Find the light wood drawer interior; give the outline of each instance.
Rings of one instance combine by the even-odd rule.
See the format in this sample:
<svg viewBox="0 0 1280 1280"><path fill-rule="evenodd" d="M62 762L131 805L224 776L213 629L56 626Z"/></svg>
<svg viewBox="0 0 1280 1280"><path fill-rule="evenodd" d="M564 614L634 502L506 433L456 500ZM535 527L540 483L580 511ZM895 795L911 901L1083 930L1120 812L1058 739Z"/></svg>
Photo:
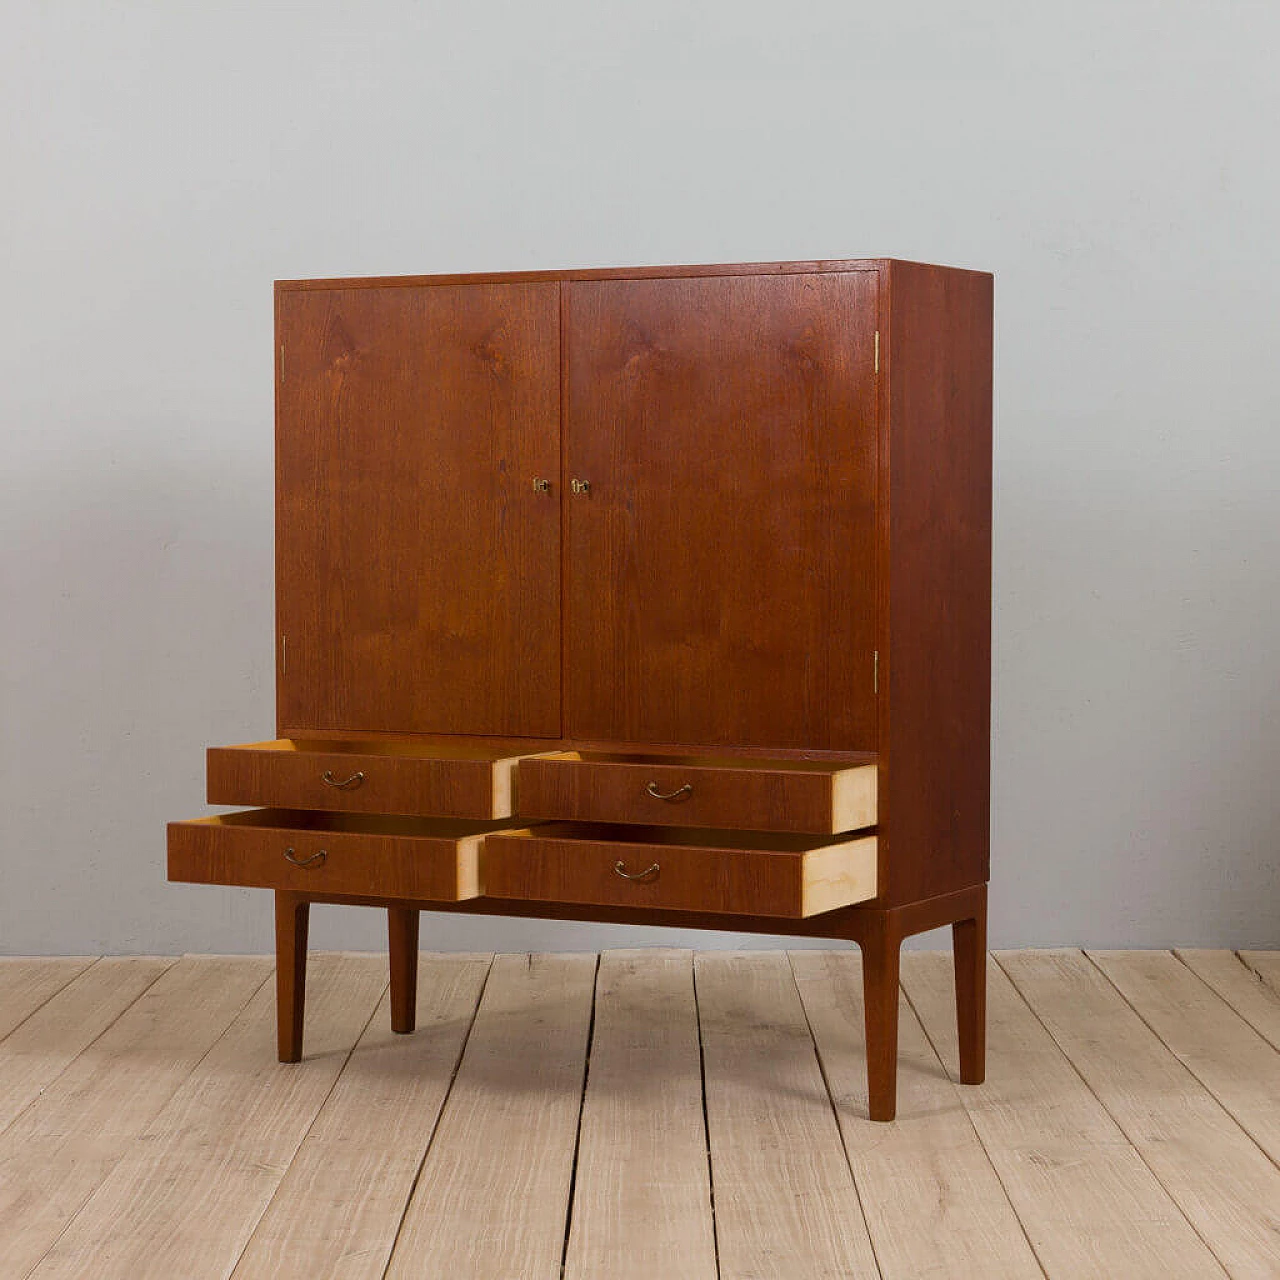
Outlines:
<svg viewBox="0 0 1280 1280"><path fill-rule="evenodd" d="M518 763L520 816L536 820L569 820L824 834L858 830L874 826L877 819L877 772L875 763L846 764L774 759L651 756L569 751L524 758Z"/></svg>
<svg viewBox="0 0 1280 1280"><path fill-rule="evenodd" d="M876 893L876 836L865 835L834 841L803 835L590 824L551 823L534 828L492 834L483 841L482 863L486 897L626 906L797 918L872 899Z"/></svg>
<svg viewBox="0 0 1280 1280"><path fill-rule="evenodd" d="M485 820L512 816L517 756L496 754L482 749L369 741L315 741L303 739L280 739L207 750L208 801L213 804L253 805L334 811L449 817Z"/></svg>
<svg viewBox="0 0 1280 1280"><path fill-rule="evenodd" d="M444 902L475 898L483 892L479 853L484 837L510 823L371 816L261 809L168 824L168 877L174 881L251 886L323 893L415 898Z"/></svg>

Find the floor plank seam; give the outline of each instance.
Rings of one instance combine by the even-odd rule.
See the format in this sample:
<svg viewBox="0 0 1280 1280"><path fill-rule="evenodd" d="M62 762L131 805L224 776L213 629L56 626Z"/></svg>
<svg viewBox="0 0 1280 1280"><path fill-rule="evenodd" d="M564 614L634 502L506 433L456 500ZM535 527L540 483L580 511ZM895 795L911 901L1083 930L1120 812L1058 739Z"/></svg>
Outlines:
<svg viewBox="0 0 1280 1280"><path fill-rule="evenodd" d="M63 1237L106 1183L133 1146L141 1140L147 1126L126 1142L99 1181L67 1218L59 1231L25 1275L22 1280L34 1274L58 1245ZM171 1100L229 1032L244 1011L267 983L272 980L273 974L268 973L252 991L221 1032L202 1055L192 1063L190 1069L175 1083L173 1088L151 1115L147 1125L163 1112ZM160 976L170 971L166 968Z"/></svg>
<svg viewBox="0 0 1280 1280"><path fill-rule="evenodd" d="M386 1260L380 1272L380 1280L385 1280L401 1238L408 1212L416 1194L426 1162L446 1111L456 1080L461 1068L469 1041L493 971L496 955L491 954L468 1024L466 1033L461 1039L448 1083L441 1098L434 1121L425 1143L401 1211L399 1219L389 1247Z"/></svg>
<svg viewBox="0 0 1280 1280"><path fill-rule="evenodd" d="M36 1105L45 1091L53 1085L78 1061L82 1054L93 1047L128 1011L134 1007L169 970L177 962L175 958L123 1008L86 1044L71 1058L62 1067L58 1072L44 1083L39 1092L5 1123L0 1125L0 1137L18 1122L32 1106ZM94 970L105 957L99 957L60 989L51 999ZM18 1025L22 1025L47 1005L48 1000Z"/></svg>
<svg viewBox="0 0 1280 1280"><path fill-rule="evenodd" d="M715 1210L715 1185L707 1100L705 1051L698 988L696 953L690 953L690 961L695 1017L698 1033L699 1063L702 1111L708 1180L709 1207L711 1216L713 1252L716 1276L721 1276L719 1228Z"/></svg>
<svg viewBox="0 0 1280 1280"><path fill-rule="evenodd" d="M930 1032L928 1024L912 1000L905 984L900 984L902 997L910 1008L944 1075L956 1092L970 1128L991 1169L1036 1264L1045 1278L1049 1280L1049 1270L1021 1216L987 1144L974 1120L971 1106L964 1092L965 1087L950 1070L939 1046ZM994 954L988 950L988 962L994 960Z"/></svg>
<svg viewBox="0 0 1280 1280"><path fill-rule="evenodd" d="M1131 1137L1124 1126L1091 1084L1032 1004L1013 976L1004 966L999 966L1023 1003L1068 1063L1087 1091L1136 1155L1163 1193L1221 1269L1224 1275L1229 1275L1225 1264L1146 1155L1142 1149ZM1079 953L1090 963L1094 963L1082 948ZM1181 1061L1165 1047L1175 1060ZM998 965L1000 959L992 954Z"/></svg>
<svg viewBox="0 0 1280 1280"><path fill-rule="evenodd" d="M1087 960L1117 992L1125 1003L1160 1042L1175 1060L1179 1062L1230 1119L1276 1168L1280 1168L1280 1162L1274 1158L1219 1096L1173 1048L1109 976L1088 951L1083 951ZM1214 998L1231 1011L1247 1030L1271 1049L1269 1041L1259 1035L1249 1023L1238 1015L1229 1003L1205 983Z"/></svg>
<svg viewBox="0 0 1280 1280"><path fill-rule="evenodd" d="M73 983L85 975L99 963L104 957L98 956L92 958L84 968L73 974L66 981L50 994L0 1038L0 1050L6 1041L49 1003L64 991Z"/></svg>
<svg viewBox="0 0 1280 1280"><path fill-rule="evenodd" d="M849 1142L832 1087L826 1064L796 977L790 951L786 951L788 967L813 1048L844 1157L854 1189L857 1201L878 1274L883 1278L884 1270L868 1218L863 1188L859 1185L848 1150Z"/></svg>
<svg viewBox="0 0 1280 1280"><path fill-rule="evenodd" d="M271 1195L266 1198L228 1275L234 1273L261 1227L306 1139L311 1133L332 1096L357 1047L377 1013L388 988L384 985L373 1002L369 1015L361 1025L344 1057L343 1064L334 1077L329 1089L321 1100L284 1167ZM268 979L274 978L273 972Z"/></svg>
<svg viewBox="0 0 1280 1280"><path fill-rule="evenodd" d="M601 954L597 952L595 958L595 973L593 978L591 1011L589 1019L577 1124L575 1132L559 1273L562 1279L566 1273L570 1238L573 1220L579 1155L581 1146L582 1123L590 1074L591 1057L594 1041L598 988L601 966Z"/></svg>
<svg viewBox="0 0 1280 1280"><path fill-rule="evenodd" d="M1265 980L1259 971L1249 965L1242 951L1238 950L1233 950L1231 954L1251 976L1263 986L1267 987ZM1181 954L1176 949L1175 954Z"/></svg>
<svg viewBox="0 0 1280 1280"><path fill-rule="evenodd" d="M1174 948L1173 953L1174 957L1218 998L1230 1007L1243 1022L1275 1050L1280 1053L1280 1045L1235 1006L1228 996L1221 992L1190 964L1186 960L1179 949ZM1239 961L1243 969L1268 996L1277 996L1262 975L1245 963L1239 952L1230 953Z"/></svg>
<svg viewBox="0 0 1280 1280"><path fill-rule="evenodd" d="M1280 984L1276 979L1280 974L1272 975L1259 968L1248 959L1245 951L1241 950L1235 953L1240 960L1261 983L1264 989L1273 997L1280 1000ZM1251 948L1249 954L1276 954L1280 956L1280 952L1272 953L1261 953Z"/></svg>
<svg viewBox="0 0 1280 1280"><path fill-rule="evenodd" d="M1237 950L1233 953L1255 978L1259 980L1266 989L1280 997L1280 992L1277 992L1265 974L1249 962L1243 950Z"/></svg>
<svg viewBox="0 0 1280 1280"><path fill-rule="evenodd" d="M1169 952L1175 960L1219 1001L1231 1010L1234 1015L1252 1031L1265 1040L1266 1038L1235 1006L1232 1002L1182 957L1180 949L1174 948ZM1253 977L1258 984L1269 990L1262 976L1240 960L1242 965L1246 972ZM1236 959L1241 960L1238 952L1234 952Z"/></svg>

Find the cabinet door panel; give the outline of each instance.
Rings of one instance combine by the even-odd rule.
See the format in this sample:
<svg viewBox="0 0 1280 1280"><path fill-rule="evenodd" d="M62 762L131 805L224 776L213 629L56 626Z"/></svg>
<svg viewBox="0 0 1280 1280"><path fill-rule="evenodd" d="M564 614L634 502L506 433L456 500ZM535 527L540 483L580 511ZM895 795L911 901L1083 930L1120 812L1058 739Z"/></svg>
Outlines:
<svg viewBox="0 0 1280 1280"><path fill-rule="evenodd" d="M837 274L575 282L569 287L566 481L587 480L589 492L566 496L566 732L577 739L874 750L874 533L876 482L875 272Z"/></svg>
<svg viewBox="0 0 1280 1280"><path fill-rule="evenodd" d="M277 428L278 717L281 728L551 736L560 733L560 509L558 485L539 493L534 477L555 479L559 470L559 285L552 283L281 290L277 312L280 352Z"/></svg>

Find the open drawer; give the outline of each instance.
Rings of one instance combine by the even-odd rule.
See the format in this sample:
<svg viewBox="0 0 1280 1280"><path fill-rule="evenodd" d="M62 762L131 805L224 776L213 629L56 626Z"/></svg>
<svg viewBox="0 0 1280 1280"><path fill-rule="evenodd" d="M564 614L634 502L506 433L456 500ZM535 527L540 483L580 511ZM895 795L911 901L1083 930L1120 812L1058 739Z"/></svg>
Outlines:
<svg viewBox="0 0 1280 1280"><path fill-rule="evenodd" d="M451 817L483 820L507 817L514 813L513 788L517 757L474 748L368 741L332 741L281 739L207 750L208 801L212 804L252 805L351 812Z"/></svg>
<svg viewBox="0 0 1280 1280"><path fill-rule="evenodd" d="M443 902L477 898L482 892L479 852L485 835L504 828L504 823L297 812L263 809L168 824L168 876L170 880L364 896L416 898Z"/></svg>
<svg viewBox="0 0 1280 1280"><path fill-rule="evenodd" d="M873 827L877 819L877 771L874 763L849 765L797 760L700 757L671 757L566 751L522 759L519 764L519 813L526 818L831 834Z"/></svg>
<svg viewBox="0 0 1280 1280"><path fill-rule="evenodd" d="M872 834L829 843L817 837L767 833L553 823L531 829L497 832L486 837L482 854L485 895L494 898L642 907L798 918L873 899L877 884L876 837Z"/></svg>

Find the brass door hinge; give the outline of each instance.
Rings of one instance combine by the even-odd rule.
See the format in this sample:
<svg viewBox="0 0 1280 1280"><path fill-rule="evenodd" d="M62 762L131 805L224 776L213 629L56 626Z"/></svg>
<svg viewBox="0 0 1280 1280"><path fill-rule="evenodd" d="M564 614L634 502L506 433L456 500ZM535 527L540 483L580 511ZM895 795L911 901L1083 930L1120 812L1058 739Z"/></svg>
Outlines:
<svg viewBox="0 0 1280 1280"><path fill-rule="evenodd" d="M877 375L880 370L880 333L877 329L875 333L874 344L874 368Z"/></svg>
<svg viewBox="0 0 1280 1280"><path fill-rule="evenodd" d="M280 381L283 385L285 378L285 348L282 343L280 347L279 372ZM877 356L877 369L878 367L878 354Z"/></svg>
<svg viewBox="0 0 1280 1280"><path fill-rule="evenodd" d="M280 643L281 674L287 673L287 636L281 633Z"/></svg>
<svg viewBox="0 0 1280 1280"><path fill-rule="evenodd" d="M879 656L878 651L874 651L873 668L873 691L878 695L878 690L879 680L878 676L879 668Z"/></svg>

